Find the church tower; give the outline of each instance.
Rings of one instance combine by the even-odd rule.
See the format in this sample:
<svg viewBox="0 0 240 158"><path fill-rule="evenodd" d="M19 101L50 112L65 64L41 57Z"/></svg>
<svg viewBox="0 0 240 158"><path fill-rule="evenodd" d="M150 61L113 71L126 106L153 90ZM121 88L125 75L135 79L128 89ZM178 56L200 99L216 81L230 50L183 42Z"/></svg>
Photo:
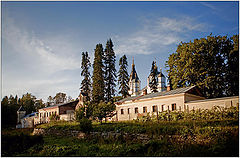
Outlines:
<svg viewBox="0 0 240 158"><path fill-rule="evenodd" d="M129 89L128 93L132 96L134 96L138 95L138 94L140 91L140 84L141 82L138 77L136 70L135 71L134 58L132 64L132 69L129 80Z"/></svg>
<svg viewBox="0 0 240 158"><path fill-rule="evenodd" d="M17 117L17 122L18 124L21 123L21 119L25 116L26 112L22 106L18 109L17 113L18 119Z"/></svg>
<svg viewBox="0 0 240 158"><path fill-rule="evenodd" d="M156 63L155 64L155 68L157 71L157 91L160 92L166 91L166 79L162 72L162 70L160 67L160 73L158 70ZM147 88L147 93L152 93L151 90L150 86L149 85L152 79L151 75L149 75L147 79L147 85L146 90Z"/></svg>
<svg viewBox="0 0 240 158"><path fill-rule="evenodd" d="M165 84L166 79L164 75L162 74L162 70L160 67L160 71L157 77L158 79L158 87L157 85L158 89L158 92L166 91L166 82Z"/></svg>

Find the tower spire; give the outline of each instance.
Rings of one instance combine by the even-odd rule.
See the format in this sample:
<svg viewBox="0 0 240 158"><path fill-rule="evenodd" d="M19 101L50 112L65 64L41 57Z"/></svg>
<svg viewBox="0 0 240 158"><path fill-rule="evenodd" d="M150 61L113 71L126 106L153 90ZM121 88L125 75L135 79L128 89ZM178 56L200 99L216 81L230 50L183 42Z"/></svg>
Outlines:
<svg viewBox="0 0 240 158"><path fill-rule="evenodd" d="M134 56L132 60L132 64L134 67Z"/></svg>

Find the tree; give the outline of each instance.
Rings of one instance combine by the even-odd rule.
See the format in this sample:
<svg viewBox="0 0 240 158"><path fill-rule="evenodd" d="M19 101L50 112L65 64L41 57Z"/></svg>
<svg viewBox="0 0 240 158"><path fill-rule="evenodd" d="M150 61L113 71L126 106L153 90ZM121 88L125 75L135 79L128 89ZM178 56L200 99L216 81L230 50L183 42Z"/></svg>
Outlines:
<svg viewBox="0 0 240 158"><path fill-rule="evenodd" d="M106 103L102 101L98 104L99 105L95 107L93 112L93 116L97 117L100 122L101 122L101 124L104 117L106 122L106 118L109 117L113 117L115 115L114 110L116 109L116 105L114 103L110 102Z"/></svg>
<svg viewBox="0 0 240 158"><path fill-rule="evenodd" d="M129 91L129 84L128 86L129 78L129 77L127 69L128 65L127 61L127 57L124 55L120 58L119 63L119 68L120 66L118 73L118 84L120 85L119 88L120 89L119 93L122 94L122 95L124 98L128 96L129 96L128 89Z"/></svg>
<svg viewBox="0 0 240 158"><path fill-rule="evenodd" d="M236 47L237 40L233 41L225 36L213 36L211 35L206 38L196 39L192 42L184 43L181 42L178 46L176 52L170 55L166 65L169 68L168 71L169 80L171 81L172 88L175 89L179 87L183 87L195 85L199 87L202 91L205 97L209 98L227 96L232 91L226 87L236 84L236 76L234 81L230 81L229 73L228 71L234 69L228 66L232 64L236 66L238 61L238 54L231 62L230 55L233 50L238 50L237 45Z"/></svg>
<svg viewBox="0 0 240 158"><path fill-rule="evenodd" d="M81 69L82 69L81 76L83 76L83 79L81 83L81 88L80 86L81 92L82 92L86 94L86 101L90 101L91 85L90 74L89 70L91 65L89 55L88 57L88 52L82 52L82 56Z"/></svg>
<svg viewBox="0 0 240 158"><path fill-rule="evenodd" d="M52 96L49 96L47 100L46 106L50 106L54 104L54 100Z"/></svg>
<svg viewBox="0 0 240 158"><path fill-rule="evenodd" d="M26 114L29 114L36 111L35 105L36 97L34 96L30 93L25 93L27 94L24 94L20 100L20 106L21 104L26 111Z"/></svg>
<svg viewBox="0 0 240 158"><path fill-rule="evenodd" d="M45 104L44 104L42 99L37 99L35 102L35 106L36 110L40 109L45 107Z"/></svg>
<svg viewBox="0 0 240 158"><path fill-rule="evenodd" d="M15 99L11 94L9 98L6 96L2 99L1 104L1 124L3 128L8 127L15 127L15 126L17 122L17 111L20 106L15 102ZM11 98L11 100L8 99Z"/></svg>
<svg viewBox="0 0 240 158"><path fill-rule="evenodd" d="M64 103L67 101L67 97L65 93L60 92L58 93L57 93L55 97L53 99L55 103L55 104L59 104Z"/></svg>
<svg viewBox="0 0 240 158"><path fill-rule="evenodd" d="M115 65L116 57L113 48L113 44L111 40L112 39L109 39L106 44L106 47L104 53L104 62L105 66L104 67L105 73L104 77L105 81L105 94L106 102L113 101L113 97L115 94L115 89L116 83L115 85L116 79L116 72Z"/></svg>
<svg viewBox="0 0 240 158"><path fill-rule="evenodd" d="M93 71L92 82L93 80L92 87L92 98L94 103L98 103L102 100L103 102L104 98L104 74L103 67L104 69L103 60L103 49L102 44L97 44L96 47L94 56Z"/></svg>
<svg viewBox="0 0 240 158"><path fill-rule="evenodd" d="M156 93L154 92L158 92L157 89L157 71L156 62L153 61L152 63L152 67L150 73L150 79L149 84L151 91L151 92Z"/></svg>
<svg viewBox="0 0 240 158"><path fill-rule="evenodd" d="M67 102L71 102L75 100L70 96L67 96Z"/></svg>
<svg viewBox="0 0 240 158"><path fill-rule="evenodd" d="M226 74L228 82L227 83L228 95L230 96L235 95L239 95L239 35L233 35L235 36L231 37L232 42L230 47L232 47L232 49L227 56L228 60L227 64L228 64L227 74Z"/></svg>

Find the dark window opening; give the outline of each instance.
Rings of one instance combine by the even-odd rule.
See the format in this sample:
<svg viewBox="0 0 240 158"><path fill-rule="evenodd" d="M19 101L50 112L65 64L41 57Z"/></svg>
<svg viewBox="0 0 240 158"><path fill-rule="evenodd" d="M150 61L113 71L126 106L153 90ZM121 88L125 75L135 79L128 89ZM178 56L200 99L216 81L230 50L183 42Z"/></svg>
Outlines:
<svg viewBox="0 0 240 158"><path fill-rule="evenodd" d="M157 106L155 105L156 106L152 106L152 110L153 112L157 112Z"/></svg>
<svg viewBox="0 0 240 158"><path fill-rule="evenodd" d="M176 110L176 103L175 103L173 104L172 105L172 111Z"/></svg>
<svg viewBox="0 0 240 158"><path fill-rule="evenodd" d="M135 108L135 113L138 113L138 108Z"/></svg>
<svg viewBox="0 0 240 158"><path fill-rule="evenodd" d="M128 108L128 114L130 114L130 108Z"/></svg>
<svg viewBox="0 0 240 158"><path fill-rule="evenodd" d="M147 107L143 107L143 113L147 113Z"/></svg>
<svg viewBox="0 0 240 158"><path fill-rule="evenodd" d="M121 109L121 114L124 114L124 109Z"/></svg>

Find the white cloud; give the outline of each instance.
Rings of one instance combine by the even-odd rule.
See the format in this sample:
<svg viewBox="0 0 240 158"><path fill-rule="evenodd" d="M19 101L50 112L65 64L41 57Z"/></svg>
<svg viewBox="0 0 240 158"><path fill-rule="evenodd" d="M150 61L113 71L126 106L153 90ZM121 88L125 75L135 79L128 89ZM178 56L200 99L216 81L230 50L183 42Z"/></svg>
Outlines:
<svg viewBox="0 0 240 158"><path fill-rule="evenodd" d="M20 96L25 93L29 92L45 100L47 96L56 94L57 92L64 91L69 95L76 97L79 91L80 75L80 58L79 49L80 45L73 42L75 40L68 36L58 35L49 37L43 36L41 39L34 34L34 32L18 26L16 21L10 17L5 17L2 26L3 32L2 36L5 45L2 53L3 65L3 95L17 94ZM10 56L8 51L10 48L12 51ZM13 59L15 61L10 63Z"/></svg>
<svg viewBox="0 0 240 158"><path fill-rule="evenodd" d="M157 50L159 54L159 51L164 50L171 45L176 45L181 41L185 39L186 35L187 34L191 33L193 31L205 31L207 28L205 24L196 22L193 18L187 17L182 17L174 19L174 18L163 17L161 18L156 18L151 20L145 19L141 30L137 30L133 33L124 37L119 35L117 35L113 38L116 44L115 51L118 54L149 54L156 53Z"/></svg>
<svg viewBox="0 0 240 158"><path fill-rule="evenodd" d="M14 48L16 52L21 53L28 58L32 58L34 56L38 58L39 62L43 63L44 67L47 67L48 71L52 71L53 72L57 70L66 69L74 69L79 67L79 60L78 60L72 56L69 56L69 52L70 54L72 50L68 45L68 49L65 54L60 51L65 50L65 46L68 42L61 39L55 39L53 40L59 41L58 49L54 49L45 42L46 40L42 40L38 38L32 33L30 33L25 30L18 27L17 26L15 22L11 18L7 18L3 23L3 38Z"/></svg>

